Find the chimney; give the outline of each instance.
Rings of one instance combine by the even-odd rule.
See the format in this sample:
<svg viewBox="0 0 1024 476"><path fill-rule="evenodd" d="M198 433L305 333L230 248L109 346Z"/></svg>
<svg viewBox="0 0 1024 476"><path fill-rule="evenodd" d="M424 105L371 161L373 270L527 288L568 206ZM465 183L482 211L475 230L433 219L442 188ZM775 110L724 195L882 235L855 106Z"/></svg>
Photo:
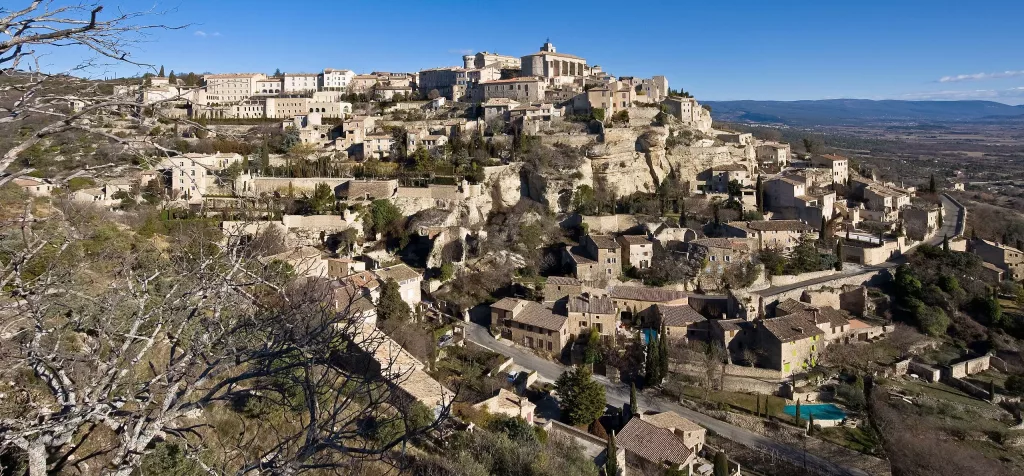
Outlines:
<svg viewBox="0 0 1024 476"><path fill-rule="evenodd" d="M819 323L819 319L820 311L818 308L810 308L809 310L811 314L814 324L818 324Z"/></svg>

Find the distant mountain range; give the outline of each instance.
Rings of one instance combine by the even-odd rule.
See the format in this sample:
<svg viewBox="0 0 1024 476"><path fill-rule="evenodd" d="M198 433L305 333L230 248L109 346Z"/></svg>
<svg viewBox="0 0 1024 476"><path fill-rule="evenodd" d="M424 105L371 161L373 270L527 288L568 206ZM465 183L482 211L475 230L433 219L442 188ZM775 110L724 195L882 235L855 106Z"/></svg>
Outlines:
<svg viewBox="0 0 1024 476"><path fill-rule="evenodd" d="M1024 120L1024 106L1013 106L990 101L922 101L843 99L828 100L774 101L741 100L737 101L707 101L716 121L784 124L798 126L821 125L853 125L875 123L914 122L999 122Z"/></svg>

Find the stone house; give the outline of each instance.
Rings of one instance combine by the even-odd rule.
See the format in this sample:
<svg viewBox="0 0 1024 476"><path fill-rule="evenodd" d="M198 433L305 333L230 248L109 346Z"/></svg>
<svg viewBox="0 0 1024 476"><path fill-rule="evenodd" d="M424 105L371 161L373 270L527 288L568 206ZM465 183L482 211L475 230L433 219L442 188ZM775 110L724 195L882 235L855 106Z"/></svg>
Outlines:
<svg viewBox="0 0 1024 476"><path fill-rule="evenodd" d="M941 212L941 208L937 206L929 208L913 206L901 210L901 214L904 222L904 228L907 236L916 241L922 241L932 236L940 227L939 223Z"/></svg>
<svg viewBox="0 0 1024 476"><path fill-rule="evenodd" d="M830 308L808 308L773 318L758 321L757 332L758 346L762 353L768 368L780 371L786 375L802 372L816 365L821 352L829 342L841 338L849 329L850 323L841 312ZM783 308L782 313L788 312ZM781 312L777 307L776 312Z"/></svg>
<svg viewBox="0 0 1024 476"><path fill-rule="evenodd" d="M156 166L156 170L163 175L164 183L173 197L192 198L201 198L221 181L215 173L237 163L241 163L243 158L239 153L218 153L212 155L191 153L178 156L165 158Z"/></svg>
<svg viewBox="0 0 1024 476"><path fill-rule="evenodd" d="M352 180L344 184L340 189L340 195L343 199L352 200L371 200L391 198L397 193L398 187L398 181L393 179L391 180Z"/></svg>
<svg viewBox="0 0 1024 476"><path fill-rule="evenodd" d="M619 285L612 288L609 294L622 320L626 320L651 314L655 305L679 306L688 304L688 296L685 292L667 289L624 285Z"/></svg>
<svg viewBox="0 0 1024 476"><path fill-rule="evenodd" d="M518 395L511 391L501 388L496 395L488 399L473 405L473 408L486 410L491 414L502 415L515 418L521 418L530 424L534 423L534 416L537 406L525 398Z"/></svg>
<svg viewBox="0 0 1024 476"><path fill-rule="evenodd" d="M379 374L386 381L391 392L388 396L391 405L402 405L412 401L418 401L438 415L452 404L455 394L435 380L425 370L425 366L388 336L372 325L364 324L361 328L357 326L356 331L349 338L360 351L359 355L344 360L341 364L361 374Z"/></svg>
<svg viewBox="0 0 1024 476"><path fill-rule="evenodd" d="M372 89L374 99L380 101L391 101L397 96L407 98L411 97L413 90L413 86L394 84L383 85L377 84Z"/></svg>
<svg viewBox="0 0 1024 476"><path fill-rule="evenodd" d="M483 82L479 84L485 102L494 98L506 98L521 102L533 103L543 101L545 97L546 81L529 75L524 77Z"/></svg>
<svg viewBox="0 0 1024 476"><path fill-rule="evenodd" d="M867 209L877 211L892 212L900 210L910 205L910 200L911 196L908 192L879 184L873 183L863 188L863 196Z"/></svg>
<svg viewBox="0 0 1024 476"><path fill-rule="evenodd" d="M653 258L653 244L645 235L623 235L616 238L621 248L622 262L638 269L645 269L651 266Z"/></svg>
<svg viewBox="0 0 1024 476"><path fill-rule="evenodd" d="M617 328L617 313L614 303L610 298L585 293L577 296L569 296L567 304L567 312L569 321L568 326L571 335L582 335L590 329L596 329L599 334L606 336L614 336Z"/></svg>
<svg viewBox="0 0 1024 476"><path fill-rule="evenodd" d="M826 168L830 170L833 183L845 184L849 176L849 160L845 157L834 155L816 155L811 158L811 166Z"/></svg>
<svg viewBox="0 0 1024 476"><path fill-rule="evenodd" d="M980 278L985 281L994 284L1002 283L1005 274L1004 270L993 264L987 262L983 262L980 274Z"/></svg>
<svg viewBox="0 0 1024 476"><path fill-rule="evenodd" d="M759 221L735 221L725 224L725 232L732 237L750 239L758 250L771 249L790 251L797 245L803 236L814 232L815 228L799 220L763 220Z"/></svg>
<svg viewBox="0 0 1024 476"><path fill-rule="evenodd" d="M394 140L392 134L382 133L371 133L364 136L360 156L364 159L376 158L379 159L390 157L392 149L394 145Z"/></svg>
<svg viewBox="0 0 1024 476"><path fill-rule="evenodd" d="M751 173L745 165L736 163L712 166L710 170L710 174L705 191L709 193L727 193L729 183L735 180L743 187L750 185Z"/></svg>
<svg viewBox="0 0 1024 476"><path fill-rule="evenodd" d="M972 239L969 244L969 250L983 259L984 261L1002 269L1006 272L1005 276L1016 281L1024 280L1024 253L1017 249L1000 243L979 239Z"/></svg>
<svg viewBox="0 0 1024 476"><path fill-rule="evenodd" d="M407 135L407 143L408 149L411 153L419 147L423 147L428 150L436 150L444 147L448 142L448 136L441 134L424 134L412 132Z"/></svg>
<svg viewBox="0 0 1024 476"><path fill-rule="evenodd" d="M587 75L589 71L585 59L577 56L558 52L552 43L548 41L543 44L538 52L527 55L521 57L521 76L535 76L545 78L555 85L562 84L571 84Z"/></svg>
<svg viewBox="0 0 1024 476"><path fill-rule="evenodd" d="M710 112L699 104L695 99L674 96L665 98L661 104L666 107L667 113L677 118L683 123L702 131L707 132L711 130L712 120Z"/></svg>
<svg viewBox="0 0 1024 476"><path fill-rule="evenodd" d="M374 273L381 281L392 279L398 283L402 298L410 307L415 308L421 302L422 298L421 286L423 274L404 264L399 264L392 266L375 270Z"/></svg>
<svg viewBox="0 0 1024 476"><path fill-rule="evenodd" d="M789 165L790 160L791 148L789 144L773 142L762 142L756 146L755 151L757 161L762 165L783 168Z"/></svg>
<svg viewBox="0 0 1024 476"><path fill-rule="evenodd" d="M707 319L689 305L679 305L673 306L656 304L655 308L658 324L665 326L665 332L667 336L674 338L685 338L689 339L702 337L706 337L707 333Z"/></svg>
<svg viewBox="0 0 1024 476"><path fill-rule="evenodd" d="M798 175L780 175L764 182L765 209L774 212L779 218L798 219L808 223L818 223L822 217L831 218L835 210L836 194L829 190L812 187L813 180L806 176Z"/></svg>
<svg viewBox="0 0 1024 476"><path fill-rule="evenodd" d="M13 182L24 190L30 195L35 196L49 196L55 186L47 179L43 179L29 176L24 176L13 179Z"/></svg>
<svg viewBox="0 0 1024 476"><path fill-rule="evenodd" d="M696 423L672 411L668 411L659 413L640 416L641 419L654 426L665 429L673 433L676 437L681 439L684 445L694 453L698 453L702 450L705 440L707 430Z"/></svg>
<svg viewBox="0 0 1024 476"><path fill-rule="evenodd" d="M545 351L556 355L561 353L570 339L568 327L568 317L555 314L551 303L540 304L536 302L513 298L504 298L491 306L491 325L501 330L501 336L510 340L515 343L531 349Z"/></svg>
<svg viewBox="0 0 1024 476"><path fill-rule="evenodd" d="M564 258L565 262L572 270L576 277L585 284L593 286L599 286L610 278L617 278L622 272L622 265L618 242L609 235L586 235L579 246L567 246Z"/></svg>
<svg viewBox="0 0 1024 476"><path fill-rule="evenodd" d="M752 255L749 240L736 238L702 238L686 243L691 253L702 253L705 257L704 273L719 274L723 273L728 266L735 264L741 264L750 259Z"/></svg>
<svg viewBox="0 0 1024 476"><path fill-rule="evenodd" d="M627 467L636 469L641 474L661 474L667 469L677 470L684 474L692 474L692 467L695 460L695 454L670 430L656 426L638 417L633 417L616 436L616 444L625 450Z"/></svg>
<svg viewBox="0 0 1024 476"><path fill-rule="evenodd" d="M844 245L845 261L853 263L868 265L876 265L900 256L906 248L906 239L901 236L894 239L888 238L880 240L876 237L861 235L852 235L848 233Z"/></svg>
<svg viewBox="0 0 1024 476"><path fill-rule="evenodd" d="M365 262L346 257L340 258L327 258L328 271L327 274L328 277L337 278L349 276L366 270L366 266Z"/></svg>
<svg viewBox="0 0 1024 476"><path fill-rule="evenodd" d="M484 118L487 123L495 119L508 120L510 116L510 110L519 106L519 102L512 99L501 97L489 99L480 105L484 110Z"/></svg>
<svg viewBox="0 0 1024 476"><path fill-rule="evenodd" d="M575 296L582 293L582 283L577 279L572 277L556 276L549 276L546 280L543 292L545 301L550 302L559 300L568 296Z"/></svg>

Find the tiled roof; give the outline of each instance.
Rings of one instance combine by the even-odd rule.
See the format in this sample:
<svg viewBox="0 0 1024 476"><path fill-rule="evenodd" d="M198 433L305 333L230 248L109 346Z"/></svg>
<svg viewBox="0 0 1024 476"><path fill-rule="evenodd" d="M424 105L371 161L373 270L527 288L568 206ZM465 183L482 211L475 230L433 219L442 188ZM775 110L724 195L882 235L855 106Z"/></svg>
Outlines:
<svg viewBox="0 0 1024 476"><path fill-rule="evenodd" d="M509 98L491 98L482 104L483 107L510 107L515 106L519 104L519 102Z"/></svg>
<svg viewBox="0 0 1024 476"><path fill-rule="evenodd" d="M816 156L819 158L824 159L830 161L842 161L849 160L845 157L831 154L827 155Z"/></svg>
<svg viewBox="0 0 1024 476"><path fill-rule="evenodd" d="M610 294L611 298L641 301L654 302L666 302L684 299L688 296L685 292L667 289L620 285L612 288Z"/></svg>
<svg viewBox="0 0 1024 476"><path fill-rule="evenodd" d="M750 221L746 223L747 227L753 230L764 231L810 231L814 230L811 226L798 220L764 220L760 221Z"/></svg>
<svg viewBox="0 0 1024 476"><path fill-rule="evenodd" d="M382 181L371 181L353 180L348 182L347 193L348 197L362 198L368 195L371 199L392 197L397 187L397 181L392 180Z"/></svg>
<svg viewBox="0 0 1024 476"><path fill-rule="evenodd" d="M473 408L486 408L489 412L516 415L523 413L531 413L536 409L536 405L532 403L524 397L521 397L508 390L501 388L495 396L474 405Z"/></svg>
<svg viewBox="0 0 1024 476"><path fill-rule="evenodd" d="M573 277L557 276L551 276L546 278L546 283L548 284L564 286L578 286L581 284L579 280Z"/></svg>
<svg viewBox="0 0 1024 476"><path fill-rule="evenodd" d="M618 249L619 245L613 237L609 235L602 235L590 234L589 237L595 244L599 249Z"/></svg>
<svg viewBox="0 0 1024 476"><path fill-rule="evenodd" d="M664 412L643 416L643 420L654 426L672 431L674 430L685 431L695 431L703 429L700 425L672 411Z"/></svg>
<svg viewBox="0 0 1024 476"><path fill-rule="evenodd" d="M766 330L776 337L781 342L790 342L809 338L824 335L824 332L813 323L808 317L809 315L803 312L764 320L762 322Z"/></svg>
<svg viewBox="0 0 1024 476"><path fill-rule="evenodd" d="M667 429L660 428L639 418L632 418L616 436L616 441L620 447L651 463L659 465L669 461L674 465L685 464L690 457L691 453L689 449Z"/></svg>
<svg viewBox="0 0 1024 476"><path fill-rule="evenodd" d="M747 322L741 319L730 319L724 320L716 319L714 320L710 320L711 323L724 331L738 331L742 330L743 324Z"/></svg>
<svg viewBox="0 0 1024 476"><path fill-rule="evenodd" d="M515 309L521 302L522 300L514 298L509 298L505 297L491 305L491 309L497 309L511 311Z"/></svg>
<svg viewBox="0 0 1024 476"><path fill-rule="evenodd" d="M593 296L586 294L571 297L568 302L568 312L590 313L603 314L615 314L615 309L613 301L607 297Z"/></svg>
<svg viewBox="0 0 1024 476"><path fill-rule="evenodd" d="M691 324L707 320L706 318L688 305L670 306L660 304L656 306L658 312L661 317L661 322L668 327L685 327Z"/></svg>
<svg viewBox="0 0 1024 476"><path fill-rule="evenodd" d="M786 314L790 314L802 311L807 308L807 304L792 298L787 298L786 300L779 302L776 306L776 312L782 311Z"/></svg>
<svg viewBox="0 0 1024 476"><path fill-rule="evenodd" d="M584 59L580 57L573 55L555 52L543 51L539 51L525 56L540 56L544 55L557 56L575 59Z"/></svg>
<svg viewBox="0 0 1024 476"><path fill-rule="evenodd" d="M515 78L490 81L479 83L483 85L504 84L514 83L529 82L540 82L544 80L533 77L522 77L520 78Z"/></svg>
<svg viewBox="0 0 1024 476"><path fill-rule="evenodd" d="M596 263L596 260L590 258L583 254L586 251L580 246L566 246L566 250L569 255L570 259L574 261L577 264L591 264Z"/></svg>
<svg viewBox="0 0 1024 476"><path fill-rule="evenodd" d="M526 305L520 312L513 317L513 321L535 326L545 329L559 331L563 328L567 320L567 316L563 316L554 314L553 309L541 303L530 301Z"/></svg>
<svg viewBox="0 0 1024 476"><path fill-rule="evenodd" d="M339 279L339 282L343 284L348 284L360 287L365 287L369 289L374 289L380 286L380 282L377 277L372 271L362 271Z"/></svg>
<svg viewBox="0 0 1024 476"><path fill-rule="evenodd" d="M422 275L407 265L403 264L397 265L377 270L375 272L381 279L385 280L389 278L399 282L412 279L421 278Z"/></svg>
<svg viewBox="0 0 1024 476"><path fill-rule="evenodd" d="M643 245L645 244L650 245L651 241L644 235L623 235L619 237L619 241L627 245Z"/></svg>
<svg viewBox="0 0 1024 476"><path fill-rule="evenodd" d="M748 251L749 247L748 243L742 240L738 240L725 238L704 238L691 241L690 244L710 248L729 249L743 251Z"/></svg>

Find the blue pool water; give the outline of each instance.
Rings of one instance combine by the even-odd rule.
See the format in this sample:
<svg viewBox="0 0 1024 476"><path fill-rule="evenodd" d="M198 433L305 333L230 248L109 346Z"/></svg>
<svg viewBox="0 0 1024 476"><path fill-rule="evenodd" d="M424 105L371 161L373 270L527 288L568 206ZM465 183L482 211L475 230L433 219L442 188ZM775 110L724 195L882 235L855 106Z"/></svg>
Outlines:
<svg viewBox="0 0 1024 476"><path fill-rule="evenodd" d="M658 331L655 329L646 328L648 329L642 329L642 342L645 346L650 342L657 337Z"/></svg>
<svg viewBox="0 0 1024 476"><path fill-rule="evenodd" d="M840 420L844 419L846 415L844 411L832 404L801 404L800 409L801 419L808 419L812 413L815 420ZM796 416L796 405L788 405L784 407L784 413L791 416Z"/></svg>

